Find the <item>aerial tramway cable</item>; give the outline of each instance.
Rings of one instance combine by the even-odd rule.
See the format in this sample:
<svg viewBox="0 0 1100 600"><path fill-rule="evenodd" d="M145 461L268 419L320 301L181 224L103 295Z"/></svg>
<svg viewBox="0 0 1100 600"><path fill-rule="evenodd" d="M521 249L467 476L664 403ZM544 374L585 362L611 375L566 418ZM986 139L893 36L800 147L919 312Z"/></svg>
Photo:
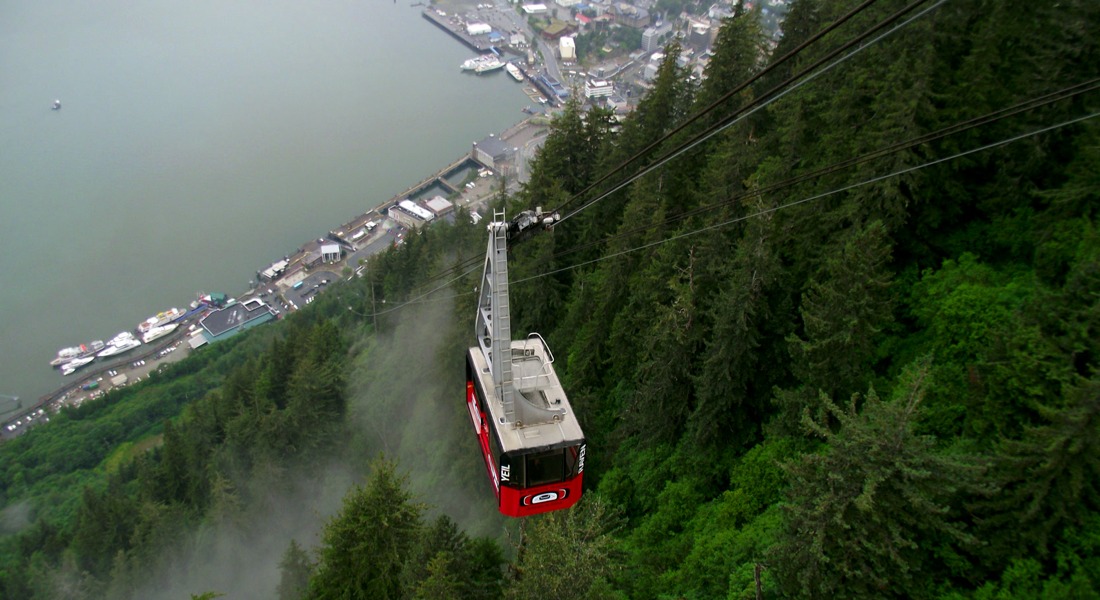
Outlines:
<svg viewBox="0 0 1100 600"><path fill-rule="evenodd" d="M1062 122L968 150L882 175L813 195L794 201L721 222L674 235L669 237L570 266L564 267L522 279L515 280L511 283L521 283L552 275L655 246L772 213L891 178L973 154L1005 145L1030 137L1095 118L1100 116L1100 112L1095 112Z"/></svg>
<svg viewBox="0 0 1100 600"><path fill-rule="evenodd" d="M661 144L686 127L704 116L775 68L798 55L802 51L870 6L878 0L867 0L847 13L804 42L725 94L720 98L653 142L576 194L556 209L557 212L576 201L596 185L622 170L653 148ZM910 4L874 25L863 33L830 52L806 68L777 85L753 102L743 107L717 124L723 129L737 123L729 121L750 108L760 100L790 84L846 49L852 47L903 16L928 0L916 0ZM673 155L667 155L654 164L622 181L609 191L604 193L566 216L571 217L598 201L626 186L690 148L685 148ZM947 1L940 0L936 4L861 47L856 51L828 66L821 72L813 75L811 79L845 61L854 54L888 36ZM428 281L439 279L479 262L480 258L473 257L442 272ZM687 142L692 147L717 133L713 127L701 133L710 134L701 140L699 135ZM788 92L784 92L756 108L763 108ZM565 221L564 217L557 222Z"/></svg>
<svg viewBox="0 0 1100 600"><path fill-rule="evenodd" d="M846 43L832 50L809 66L773 87L727 117L674 148L642 169L561 218L558 224L563 222L690 150L714 136L817 78L898 31L942 5L948 0L941 0L864 44L864 40L926 1L916 0ZM857 48L818 70L825 63L858 44ZM661 143L670 137L665 135L655 143ZM571 204L579 196L575 196L564 204Z"/></svg>
<svg viewBox="0 0 1100 600"><path fill-rule="evenodd" d="M799 54L805 49L836 29L876 2L878 0L866 0L862 3L782 56L771 62L763 69L725 93L713 102L634 154L587 186L558 208L559 210L575 201L617 173L621 171L673 136L719 107L757 81Z"/></svg>
<svg viewBox="0 0 1100 600"><path fill-rule="evenodd" d="M624 231L595 241L565 249L553 255L554 260L613 240L657 227L671 224L714 209L734 203L749 197L777 191L814 179L835 173L852 167L960 133L1019 114L1100 89L1100 77L1088 81L1018 103L1012 106L963 121L917 137L866 153L857 157L836 162L830 165L780 181L758 189L750 190L721 201L699 206L667 219L659 223L649 224Z"/></svg>
<svg viewBox="0 0 1100 600"><path fill-rule="evenodd" d="M998 147L1089 120L1100 116L1100 112L1094 112L967 150L850 184L718 223L705 226L580 263L563 267L528 277L511 281L512 284L528 282L600 262L708 231L728 226L739 222L773 213L867 185ZM426 299L431 294L440 290L472 272L472 267L451 280L446 284L436 287L392 308L378 312L371 316L379 316L401 309L408 305L444 301L468 295L476 292L464 292L436 298ZM1096 90L1096 79L1089 83L1086 91ZM755 191L748 195L760 195L778 190L772 189L767 191ZM969 127L956 132L966 131Z"/></svg>
<svg viewBox="0 0 1100 600"><path fill-rule="evenodd" d="M843 160L810 172L801 174L752 191L747 191L722 201L700 206L656 224L651 224L621 232L596 241L565 249L552 255L556 259L623 237L659 226L667 225L713 209L739 201L750 196L775 192L820 177L921 145L999 121L1006 118L1100 89L1100 78L1095 78L1062 89L1020 102L1012 106L996 110L940 129L917 137L866 153L858 157ZM480 262L481 257L474 257L446 269L427 281L431 281L456 273L460 273L446 282L411 299L406 304L419 303L419 300L450 285L474 271ZM374 313L380 315L398 310L399 306Z"/></svg>

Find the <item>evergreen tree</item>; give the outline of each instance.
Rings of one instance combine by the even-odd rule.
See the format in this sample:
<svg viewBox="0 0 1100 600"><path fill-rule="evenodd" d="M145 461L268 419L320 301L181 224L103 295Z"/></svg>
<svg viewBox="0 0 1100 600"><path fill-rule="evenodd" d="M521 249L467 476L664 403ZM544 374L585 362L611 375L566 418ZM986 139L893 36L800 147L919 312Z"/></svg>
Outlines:
<svg viewBox="0 0 1100 600"><path fill-rule="evenodd" d="M1002 489L995 497L977 505L989 515L982 523L983 531L993 542L990 548L993 556L1049 556L1065 530L1083 526L1090 517L1100 511L1100 379L1094 378L1068 391L1068 404L1062 409L1044 409L1048 424L1028 429L1021 440L1005 440L997 458L996 475Z"/></svg>
<svg viewBox="0 0 1100 600"><path fill-rule="evenodd" d="M957 555L959 547L978 543L951 509L951 503L960 492L979 493L982 470L971 457L950 455L935 448L933 439L915 433L928 370L926 365L907 371L891 400L880 400L872 387L858 412L856 395L844 410L823 395L822 402L829 417L840 424L836 432L806 414L804 421L809 430L826 441L819 453L808 454L786 466L791 485L786 504L787 526L771 552L771 570L785 593L808 598L918 598L934 596L932 583L943 580L950 572L939 562Z"/></svg>
<svg viewBox="0 0 1100 600"><path fill-rule="evenodd" d="M839 250L827 259L821 273L810 283L808 291L803 294L800 310L803 322L802 335L791 334L787 339L791 355L791 370L802 384L802 389L778 392L777 399L782 409L781 419L791 429L805 408L810 408L815 421L822 425L829 423L828 413L815 402L820 397L843 397L855 392L866 380L876 346L877 336L890 321L892 308L890 297L891 273L889 268L890 246L885 228L881 222L874 222L856 229L843 236Z"/></svg>
<svg viewBox="0 0 1100 600"><path fill-rule="evenodd" d="M296 541L292 539L279 564L280 574L280 579L277 590L279 600L299 600L304 597L309 585L309 580L313 566L307 554Z"/></svg>
<svg viewBox="0 0 1100 600"><path fill-rule="evenodd" d="M462 565L454 565L454 557L446 552L440 552L431 558L426 567L427 577L416 584L412 598L416 600L459 600L465 597L460 594L460 584L453 572Z"/></svg>
<svg viewBox="0 0 1100 600"><path fill-rule="evenodd" d="M403 565L410 555L420 530L423 507L413 501L410 493L405 490L404 478L397 475L395 464L378 459L374 464L373 472L365 487L356 487L346 496L341 512L326 524L317 567L309 583L309 598L318 600L329 599L368 598L383 600L399 600L404 593L400 575Z"/></svg>
<svg viewBox="0 0 1100 600"><path fill-rule="evenodd" d="M617 515L595 494L587 494L569 511L555 511L524 521L525 532L515 566L516 577L505 590L505 598L513 600L534 600L546 598L595 600L617 598L610 584L621 568L620 558L615 550L613 535L620 526Z"/></svg>

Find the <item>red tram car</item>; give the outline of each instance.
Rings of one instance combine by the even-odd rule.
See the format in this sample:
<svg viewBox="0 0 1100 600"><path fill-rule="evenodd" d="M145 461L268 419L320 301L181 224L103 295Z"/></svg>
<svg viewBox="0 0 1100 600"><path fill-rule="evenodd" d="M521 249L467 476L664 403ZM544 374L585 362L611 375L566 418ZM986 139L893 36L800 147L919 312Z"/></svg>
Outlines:
<svg viewBox="0 0 1100 600"><path fill-rule="evenodd" d="M470 348L467 354L466 402L500 511L507 516L520 517L571 507L580 499L584 468L586 444L581 427L553 368L554 357L539 334L530 334L526 340L512 340L510 335L507 269L507 247L509 227L499 212L490 227L490 239L482 285L477 331L479 345Z"/></svg>

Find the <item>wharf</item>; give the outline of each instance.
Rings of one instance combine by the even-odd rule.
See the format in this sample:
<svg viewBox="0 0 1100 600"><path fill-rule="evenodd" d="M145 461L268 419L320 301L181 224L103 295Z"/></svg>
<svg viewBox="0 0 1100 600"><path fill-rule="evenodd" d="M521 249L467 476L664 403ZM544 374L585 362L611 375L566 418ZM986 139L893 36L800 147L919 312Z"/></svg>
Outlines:
<svg viewBox="0 0 1100 600"><path fill-rule="evenodd" d="M470 48L480 53L487 53L491 51L493 46L485 39L480 39L474 36L471 36L464 31L466 22L456 15L441 15L437 9L429 7L422 11L422 16L439 27Z"/></svg>

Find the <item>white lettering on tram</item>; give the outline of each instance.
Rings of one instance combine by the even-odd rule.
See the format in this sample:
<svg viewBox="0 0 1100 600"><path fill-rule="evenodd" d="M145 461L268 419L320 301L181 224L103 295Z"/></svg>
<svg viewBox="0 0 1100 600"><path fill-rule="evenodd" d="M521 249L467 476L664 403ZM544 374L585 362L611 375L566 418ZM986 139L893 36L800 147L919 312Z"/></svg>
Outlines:
<svg viewBox="0 0 1100 600"><path fill-rule="evenodd" d="M505 482L510 481L510 465L504 465L502 464L500 469L501 473L501 480Z"/></svg>
<svg viewBox="0 0 1100 600"><path fill-rule="evenodd" d="M586 448L586 444L581 446L579 453L578 464L578 473L583 473L584 469L585 456Z"/></svg>

